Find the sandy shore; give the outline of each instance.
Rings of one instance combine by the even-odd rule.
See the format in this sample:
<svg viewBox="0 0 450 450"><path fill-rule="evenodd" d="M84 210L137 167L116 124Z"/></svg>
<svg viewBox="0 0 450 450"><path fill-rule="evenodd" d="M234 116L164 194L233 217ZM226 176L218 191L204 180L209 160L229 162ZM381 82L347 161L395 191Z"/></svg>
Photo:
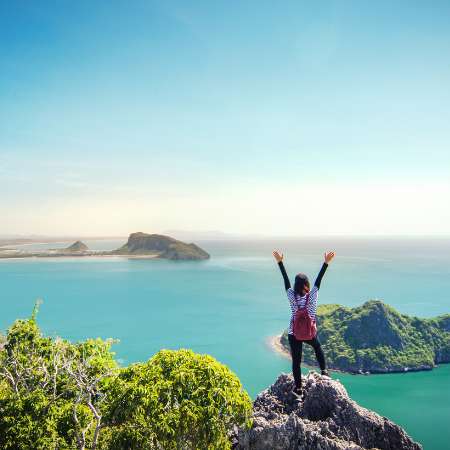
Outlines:
<svg viewBox="0 0 450 450"><path fill-rule="evenodd" d="M36 259L53 259L57 260L62 259L105 259L110 258L125 259L153 259L158 258L158 255L139 255L101 254L91 254L87 255L79 254L66 254L60 253L44 255L45 254L13 254L4 252L6 253L0 253L0 260L13 260Z"/></svg>
<svg viewBox="0 0 450 450"><path fill-rule="evenodd" d="M280 341L281 335L271 336L267 338L267 344L272 350L286 358L291 360L291 355L289 351L283 347ZM302 362L302 366L311 370L318 370L318 367ZM342 372L336 369L327 369L331 372Z"/></svg>
<svg viewBox="0 0 450 450"><path fill-rule="evenodd" d="M280 341L281 335L277 335L275 336L271 336L267 338L267 343L268 345L272 350L289 359L291 358L290 352L283 347Z"/></svg>

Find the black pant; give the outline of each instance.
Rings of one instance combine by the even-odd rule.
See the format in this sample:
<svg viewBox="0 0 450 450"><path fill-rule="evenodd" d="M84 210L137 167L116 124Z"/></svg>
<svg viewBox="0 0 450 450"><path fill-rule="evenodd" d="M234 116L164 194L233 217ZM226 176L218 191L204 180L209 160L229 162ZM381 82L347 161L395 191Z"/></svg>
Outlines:
<svg viewBox="0 0 450 450"><path fill-rule="evenodd" d="M303 341L297 340L293 334L288 334L288 338L291 350L292 362L292 369L296 388L297 387L301 387L301 372L300 368L302 355L302 343L304 342L310 345L314 348L317 360L319 364L321 370L325 370L326 366L324 354L317 336L311 340Z"/></svg>

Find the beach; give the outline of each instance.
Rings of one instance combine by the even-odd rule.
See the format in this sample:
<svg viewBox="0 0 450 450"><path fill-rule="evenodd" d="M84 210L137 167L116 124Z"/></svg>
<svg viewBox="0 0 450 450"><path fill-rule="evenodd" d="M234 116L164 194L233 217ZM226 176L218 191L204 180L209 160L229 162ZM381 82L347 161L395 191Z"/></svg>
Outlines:
<svg viewBox="0 0 450 450"><path fill-rule="evenodd" d="M268 346L275 352L291 360L291 356L289 351L284 348L280 341L282 335L277 335L273 336L269 336L267 339Z"/></svg>

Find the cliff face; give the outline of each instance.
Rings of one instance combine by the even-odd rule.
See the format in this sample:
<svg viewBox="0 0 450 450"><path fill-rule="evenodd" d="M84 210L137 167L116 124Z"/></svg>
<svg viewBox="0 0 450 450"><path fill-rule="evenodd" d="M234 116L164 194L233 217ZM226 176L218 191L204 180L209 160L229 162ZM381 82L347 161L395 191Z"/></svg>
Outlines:
<svg viewBox="0 0 450 450"><path fill-rule="evenodd" d="M337 305L321 305L318 309L317 319L319 336L330 368L356 373L364 372L377 373L400 372L415 370L431 370L436 364L450 362L450 314L433 319L421 319L400 314L396 310L380 301L369 301L359 307L349 308ZM304 360L309 364L316 364L315 356L308 345L304 347ZM281 337L281 344L288 349L287 334Z"/></svg>
<svg viewBox="0 0 450 450"><path fill-rule="evenodd" d="M380 302L368 303L351 317L344 332L344 338L352 347L361 348L369 348L380 345L386 345L398 350L402 350L405 345L405 339L401 332L407 325L400 316L395 318L396 313L392 314L387 306Z"/></svg>
<svg viewBox="0 0 450 450"><path fill-rule="evenodd" d="M235 429L232 436L233 448L237 450L361 450L370 449L393 450L421 450L421 446L410 438L403 429L386 418L362 407L350 399L343 385L338 381L323 377L311 371L303 382L304 396L300 403L291 392L294 384L292 375L281 374L273 385L258 395L254 403L253 425L250 430Z"/></svg>
<svg viewBox="0 0 450 450"><path fill-rule="evenodd" d="M127 242L124 246L113 252L115 254L128 255L154 255L158 257L174 260L196 260L207 259L211 256L205 251L193 243L188 244L170 237L156 234L149 234L139 232L130 234Z"/></svg>

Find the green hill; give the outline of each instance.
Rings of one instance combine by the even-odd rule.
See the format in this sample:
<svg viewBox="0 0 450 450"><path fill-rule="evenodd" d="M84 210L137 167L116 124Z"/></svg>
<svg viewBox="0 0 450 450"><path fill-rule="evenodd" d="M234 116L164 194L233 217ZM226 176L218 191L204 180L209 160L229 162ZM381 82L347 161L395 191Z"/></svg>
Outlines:
<svg viewBox="0 0 450 450"><path fill-rule="evenodd" d="M382 373L424 370L430 370L437 364L450 362L450 314L430 319L422 319L401 314L391 307L380 301L371 300L356 308L350 308L338 305L319 305L317 318L319 337L327 359L327 363L330 368L356 373L366 372L375 373ZM316 364L315 356L309 345L304 345L304 361L308 364ZM289 349L286 330L281 339L282 346Z"/></svg>
<svg viewBox="0 0 450 450"><path fill-rule="evenodd" d="M84 252L89 250L88 246L86 245L82 242L78 240L68 247L62 250L62 251L69 252Z"/></svg>
<svg viewBox="0 0 450 450"><path fill-rule="evenodd" d="M205 251L193 243L187 244L183 242L167 236L155 234L149 234L138 232L130 234L127 244L111 253L121 255L154 255L160 258L175 260L196 260L207 259L211 256Z"/></svg>

